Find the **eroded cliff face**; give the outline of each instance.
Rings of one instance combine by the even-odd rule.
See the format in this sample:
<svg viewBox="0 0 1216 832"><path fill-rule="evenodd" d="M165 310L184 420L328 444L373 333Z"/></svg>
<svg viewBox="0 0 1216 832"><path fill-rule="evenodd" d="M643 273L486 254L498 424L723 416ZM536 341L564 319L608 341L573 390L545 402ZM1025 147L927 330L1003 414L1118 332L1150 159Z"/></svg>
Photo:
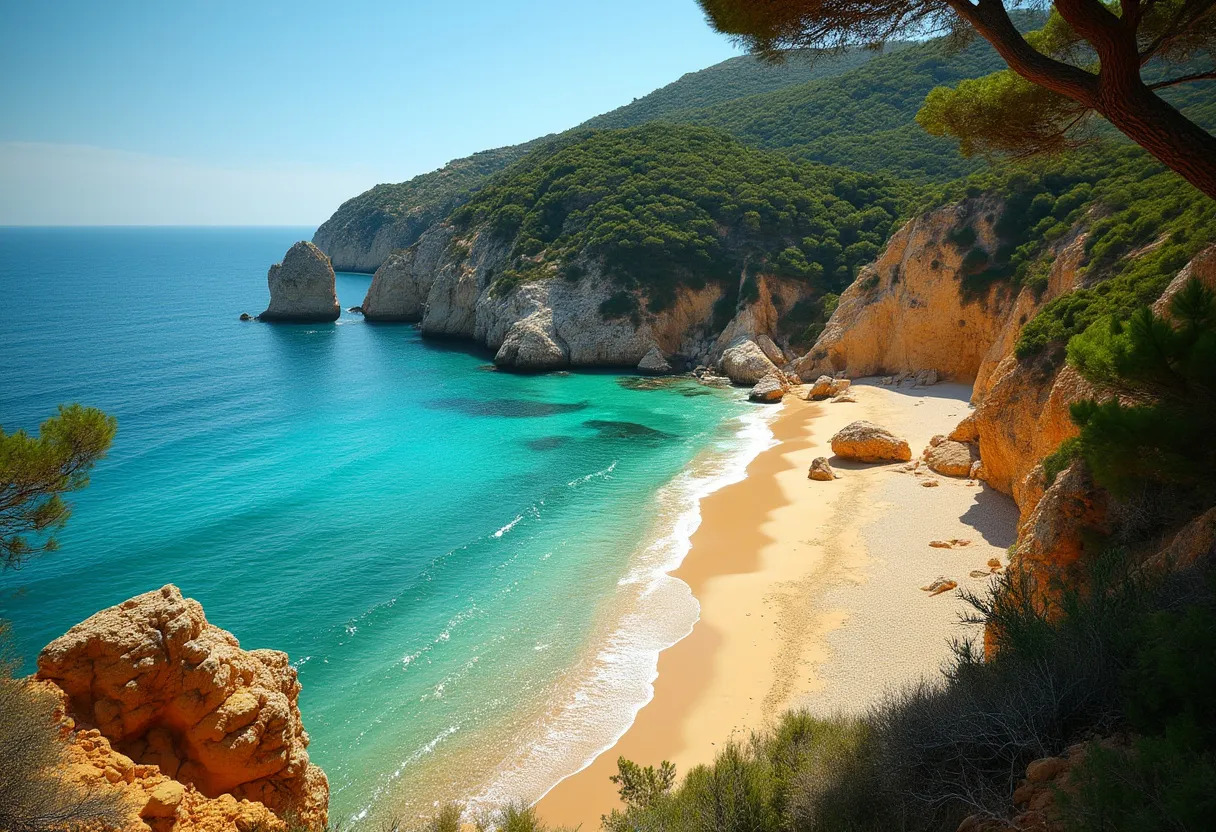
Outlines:
<svg viewBox="0 0 1216 832"><path fill-rule="evenodd" d="M978 198L939 208L908 221L891 239L876 262L863 268L852 285L843 293L838 306L814 347L793 366L804 381L839 372L856 377L934 369L942 379L973 382L1019 304L1020 295L1001 283L991 286L982 294L969 298L962 286L963 251L947 236L958 228L969 227L975 231L975 246L990 252L997 246L992 227L1003 206L992 198Z"/></svg>
<svg viewBox="0 0 1216 832"><path fill-rule="evenodd" d="M97 613L48 645L39 657L36 680L51 687L62 702L62 726L70 741L71 775L86 786L120 791L133 814L128 830L149 826L158 830L237 830L260 825L284 830L286 817L314 829L323 828L327 820L328 782L323 772L308 760L308 741L297 703L300 687L286 654L271 650L243 651L233 635L207 622L201 606L170 585Z"/></svg>
<svg viewBox="0 0 1216 832"><path fill-rule="evenodd" d="M877 261L861 271L856 281L843 293L838 307L815 346L793 366L804 379L841 372L851 376L895 374L932 370L941 378L975 384L972 400L977 409L966 425L967 440L978 442L984 479L995 488L1014 497L1026 517L1040 494L1023 484L1040 459L1076 432L1068 413L1069 404L1093 392L1073 370L1018 360L1013 351L1021 328L1049 301L1078 287L1084 256L1085 235L1078 230L1058 241L1049 254L1052 264L1046 287L1040 292L995 281L981 291L965 290L962 251L952 238L961 227L974 230L974 246L991 253L998 247L992 225L999 220L1004 204L988 196L941 207L911 220L895 234Z"/></svg>
<svg viewBox="0 0 1216 832"><path fill-rule="evenodd" d="M376 272L362 307L367 320L417 322L425 336L472 339L495 352L495 364L508 369L534 371L576 367L637 367L649 354L652 367L657 351L671 365L720 364L725 351L751 341L765 358L756 379L749 372L731 376L736 382L750 384L786 362L785 351L774 342L780 310L791 308L808 293L804 284L761 275L757 277L758 297L738 310L723 332L714 330L715 305L723 295L722 287L709 283L700 289L679 286L673 303L657 313L645 308L644 296L633 295L634 309L620 314L605 314L601 307L623 291L592 258L579 262L577 280L555 274L513 285L500 279L510 260L510 243L480 229L462 235L449 225L437 225L407 250L392 254Z"/></svg>
<svg viewBox="0 0 1216 832"><path fill-rule="evenodd" d="M1065 440L1077 434L1069 409L1076 401L1108 395L1087 383L1073 368L1043 358L1019 359L1014 350L1022 328L1048 301L1084 286L1085 238L1084 224L1058 240L1044 256L1051 265L1046 286L1041 292L997 282L978 294L964 291L962 255L954 241L960 227L974 230L974 245L992 253L996 246L992 228L1004 206L986 197L937 209L910 221L894 236L876 263L864 269L842 297L838 307L815 346L792 365L805 381L826 373L855 376L935 371L939 376L973 384L973 412L956 429L950 438L977 444L981 462L974 472L992 487L1013 497L1021 512L1020 529L1010 560L1047 584L1048 573L1069 573L1081 557L1085 536L1107 527L1106 505L1079 463L1047 485L1040 462ZM1198 254L1169 286L1156 307L1164 315L1170 299L1192 276L1216 287L1216 245Z"/></svg>
<svg viewBox="0 0 1216 832"><path fill-rule="evenodd" d="M372 273L384 263L391 253L415 241L433 218L408 216L381 225L371 233L352 224L344 225L336 222L336 216L322 224L314 234L312 242L320 249L328 254L335 268L340 271Z"/></svg>

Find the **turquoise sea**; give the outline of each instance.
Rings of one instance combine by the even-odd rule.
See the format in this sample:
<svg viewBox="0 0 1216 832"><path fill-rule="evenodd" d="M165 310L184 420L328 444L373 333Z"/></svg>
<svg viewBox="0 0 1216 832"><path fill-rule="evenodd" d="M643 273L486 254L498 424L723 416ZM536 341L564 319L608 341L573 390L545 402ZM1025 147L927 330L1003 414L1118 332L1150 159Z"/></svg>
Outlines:
<svg viewBox="0 0 1216 832"><path fill-rule="evenodd" d="M423 341L412 326L371 324L346 312L335 325L272 325L237 321L266 305L265 268L312 229L0 229L0 426L32 429L62 402L80 401L118 416L117 443L76 503L59 551L0 577L0 618L9 619L28 671L42 645L99 609L171 582L202 603L211 622L235 633L244 647L284 649L299 669L311 754L331 778L333 820L428 813L436 801L465 797L481 808L508 799L534 799L620 735L649 696L657 651L688 633L698 610L685 585L663 574L681 560L697 521L697 497L735 478L770 437L762 411L743 402L741 394L684 381L656 384L606 372L523 376L492 372L488 356L458 345ZM343 307L360 303L371 277L342 274L337 287Z"/></svg>

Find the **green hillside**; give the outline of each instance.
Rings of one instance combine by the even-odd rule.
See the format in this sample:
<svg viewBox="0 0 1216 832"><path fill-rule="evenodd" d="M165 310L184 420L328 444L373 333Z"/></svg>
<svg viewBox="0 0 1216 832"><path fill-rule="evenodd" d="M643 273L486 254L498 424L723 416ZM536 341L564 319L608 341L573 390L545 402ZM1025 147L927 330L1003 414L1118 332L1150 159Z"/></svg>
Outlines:
<svg viewBox="0 0 1216 832"><path fill-rule="evenodd" d="M835 78L822 79L785 89L726 102L699 110L674 113L674 120L722 128L747 144L762 148L781 149L799 159L847 166L856 170L889 172L919 180L945 182L975 170L982 162L961 158L953 140L928 136L913 121L927 92L937 86L983 75L1004 67L1003 61L985 41L977 41L962 50L952 49L942 38L884 55Z"/></svg>
<svg viewBox="0 0 1216 832"><path fill-rule="evenodd" d="M736 57L699 71L687 73L678 80L628 104L584 122L582 128L623 128L658 120L685 121L679 114L716 105L727 101L770 92L844 74L883 54L889 54L907 47L907 43L895 42L880 50L854 49L839 53L792 49L781 63L773 64L749 55Z"/></svg>
<svg viewBox="0 0 1216 832"><path fill-rule="evenodd" d="M331 218L318 229L313 241L330 254L340 242L370 249L374 236L387 225L393 226L394 247L407 247L428 227L465 201L493 175L544 143L547 137L522 144L495 149L451 161L445 167L398 184L381 184L343 203ZM686 74L677 81L620 108L593 119L580 127L627 127L657 120L682 120L676 114L754 94L840 75L883 55L878 51L859 49L837 54L820 55L812 62L803 52L792 53L789 60L777 65L767 64L748 56L734 58L700 71ZM335 260L336 269L350 268L349 264ZM888 47L888 52L897 51L899 45Z"/></svg>
<svg viewBox="0 0 1216 832"><path fill-rule="evenodd" d="M805 280L820 294L839 291L850 283L858 266L873 259L895 224L906 188L888 178L791 160L779 153L747 147L720 130L684 125L645 125L634 129L587 131L555 150L536 151L475 196L451 217L459 226L488 225L493 233L514 241L512 268L498 277L500 290L521 281L556 276L578 280L580 259L598 258L624 289L640 289L653 312L667 307L678 284L698 286L714 279L734 288L745 267ZM633 301L622 296L620 313L631 314Z"/></svg>

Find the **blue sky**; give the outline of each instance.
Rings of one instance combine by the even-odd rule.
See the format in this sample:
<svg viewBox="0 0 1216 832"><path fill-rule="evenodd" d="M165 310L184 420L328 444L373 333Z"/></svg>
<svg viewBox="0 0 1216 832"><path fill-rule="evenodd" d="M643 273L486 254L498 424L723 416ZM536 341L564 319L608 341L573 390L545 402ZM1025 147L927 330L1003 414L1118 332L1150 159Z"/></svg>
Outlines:
<svg viewBox="0 0 1216 832"><path fill-rule="evenodd" d="M468 0L463 3L404 0L377 2L249 2L0 0L0 224L318 224L343 200L378 182L403 180L478 150L519 142L569 127L738 52L733 45L707 27L695 0Z"/></svg>

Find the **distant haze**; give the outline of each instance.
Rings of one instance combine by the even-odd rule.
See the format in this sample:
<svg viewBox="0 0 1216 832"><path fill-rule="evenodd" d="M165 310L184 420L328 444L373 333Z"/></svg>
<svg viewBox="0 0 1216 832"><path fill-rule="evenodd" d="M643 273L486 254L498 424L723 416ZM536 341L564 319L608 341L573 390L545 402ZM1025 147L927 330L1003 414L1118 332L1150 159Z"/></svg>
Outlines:
<svg viewBox="0 0 1216 832"><path fill-rule="evenodd" d="M455 6L420 2L248 4L234 2L151 4L129 0L23 4L0 0L0 190L0 225L151 224L320 224L342 201L377 183L401 181L478 150L515 143L568 128L738 52L728 41L708 29L694 0L627 0L579 3L550 0L504 4L480 0Z"/></svg>

